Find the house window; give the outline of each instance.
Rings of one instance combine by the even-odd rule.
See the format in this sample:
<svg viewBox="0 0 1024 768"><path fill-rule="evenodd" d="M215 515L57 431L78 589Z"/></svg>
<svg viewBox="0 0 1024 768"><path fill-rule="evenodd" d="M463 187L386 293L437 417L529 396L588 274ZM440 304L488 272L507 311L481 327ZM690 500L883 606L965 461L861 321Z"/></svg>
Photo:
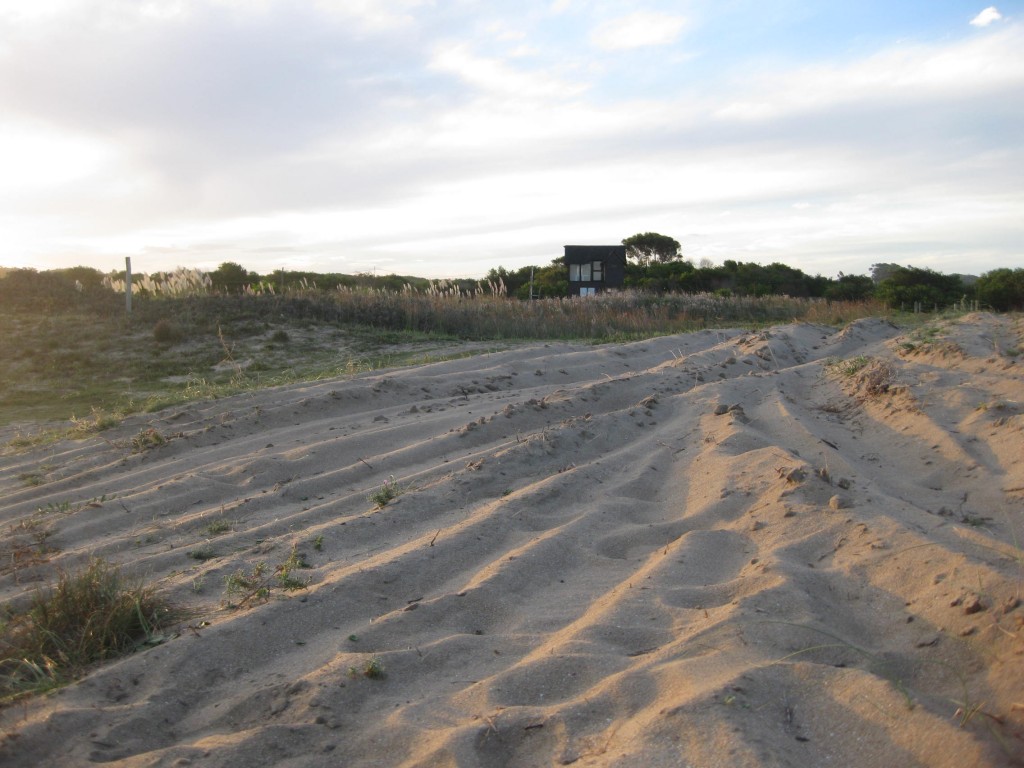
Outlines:
<svg viewBox="0 0 1024 768"><path fill-rule="evenodd" d="M586 296L591 296L596 295L597 289L594 287L580 287L579 294L581 297Z"/></svg>
<svg viewBox="0 0 1024 768"><path fill-rule="evenodd" d="M603 281L603 262L596 261L591 263L573 264L569 264L569 279L573 282L589 282L594 281L599 282Z"/></svg>

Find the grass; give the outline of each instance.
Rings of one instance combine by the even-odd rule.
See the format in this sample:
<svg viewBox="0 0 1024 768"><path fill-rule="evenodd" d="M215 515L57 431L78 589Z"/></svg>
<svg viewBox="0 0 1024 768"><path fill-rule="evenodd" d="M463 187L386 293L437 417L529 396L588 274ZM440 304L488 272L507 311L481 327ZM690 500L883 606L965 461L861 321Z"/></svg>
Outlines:
<svg viewBox="0 0 1024 768"><path fill-rule="evenodd" d="M228 532L232 530L232 522L223 518L218 518L204 527L203 530L208 536L217 536Z"/></svg>
<svg viewBox="0 0 1024 768"><path fill-rule="evenodd" d="M189 551L188 556L196 560L203 562L216 558L218 555L214 547L209 544L205 544Z"/></svg>
<svg viewBox="0 0 1024 768"><path fill-rule="evenodd" d="M116 294L90 302L0 308L0 426L14 422L66 420L83 413L67 427L17 437L7 445L17 448L59 439L88 437L120 423L125 414L152 411L199 399L211 399L277 385L340 376L434 359L438 347L454 348L455 342L554 339L617 341L730 325L753 327L794 320L839 324L864 316L886 314L884 306L873 303L835 303L783 297L754 298L687 295L610 294L589 300L551 299L523 302L484 293L471 296L437 286L427 291L333 290L297 289L284 294L231 296L189 295L170 290L136 298L131 317L124 316L123 299Z"/></svg>
<svg viewBox="0 0 1024 768"><path fill-rule="evenodd" d="M0 700L8 700L25 694L49 690L76 679L93 664L163 640L160 630L176 618L175 611L149 587L124 576L119 569L98 558L78 572L60 571L55 585L35 592L27 609L8 616L0 627Z"/></svg>
<svg viewBox="0 0 1024 768"><path fill-rule="evenodd" d="M133 453L141 453L164 444L168 441L159 431L154 428L147 428L140 431L136 436L132 438L131 443Z"/></svg>

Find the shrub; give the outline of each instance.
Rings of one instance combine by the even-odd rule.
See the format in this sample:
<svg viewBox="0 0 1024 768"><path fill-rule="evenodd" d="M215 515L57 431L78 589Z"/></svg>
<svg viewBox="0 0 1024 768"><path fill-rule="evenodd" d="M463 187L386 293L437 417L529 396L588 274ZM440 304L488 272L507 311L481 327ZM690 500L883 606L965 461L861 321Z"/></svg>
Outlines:
<svg viewBox="0 0 1024 768"><path fill-rule="evenodd" d="M154 339L160 343L178 343L183 337L183 333L176 325L165 319L159 319L155 325L153 331Z"/></svg>

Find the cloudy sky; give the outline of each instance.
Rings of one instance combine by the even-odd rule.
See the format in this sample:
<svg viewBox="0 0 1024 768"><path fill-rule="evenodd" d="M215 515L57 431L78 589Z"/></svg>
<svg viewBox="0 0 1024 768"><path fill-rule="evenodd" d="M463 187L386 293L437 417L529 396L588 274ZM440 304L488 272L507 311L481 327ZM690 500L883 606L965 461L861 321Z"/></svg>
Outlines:
<svg viewBox="0 0 1024 768"><path fill-rule="evenodd" d="M48 268L85 264L106 271L122 268L127 255L138 273L235 261L264 274L278 268L333 272L388 272L435 277L479 277L495 266L547 265L569 243L614 244L639 231L675 236L690 259L784 262L812 274L865 273L882 260L964 274L1024 265L1024 0L1005 0L996 6L957 0L314 0L0 0L0 265Z"/></svg>

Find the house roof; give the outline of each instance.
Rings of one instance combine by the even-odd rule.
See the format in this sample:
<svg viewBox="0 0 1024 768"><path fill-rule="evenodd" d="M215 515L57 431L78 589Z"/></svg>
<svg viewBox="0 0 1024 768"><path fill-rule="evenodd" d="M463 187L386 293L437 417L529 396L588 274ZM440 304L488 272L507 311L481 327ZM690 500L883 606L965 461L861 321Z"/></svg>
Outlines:
<svg viewBox="0 0 1024 768"><path fill-rule="evenodd" d="M626 250L624 245L564 245L565 257L572 258L591 259L597 257L613 257L618 256L624 259Z"/></svg>

